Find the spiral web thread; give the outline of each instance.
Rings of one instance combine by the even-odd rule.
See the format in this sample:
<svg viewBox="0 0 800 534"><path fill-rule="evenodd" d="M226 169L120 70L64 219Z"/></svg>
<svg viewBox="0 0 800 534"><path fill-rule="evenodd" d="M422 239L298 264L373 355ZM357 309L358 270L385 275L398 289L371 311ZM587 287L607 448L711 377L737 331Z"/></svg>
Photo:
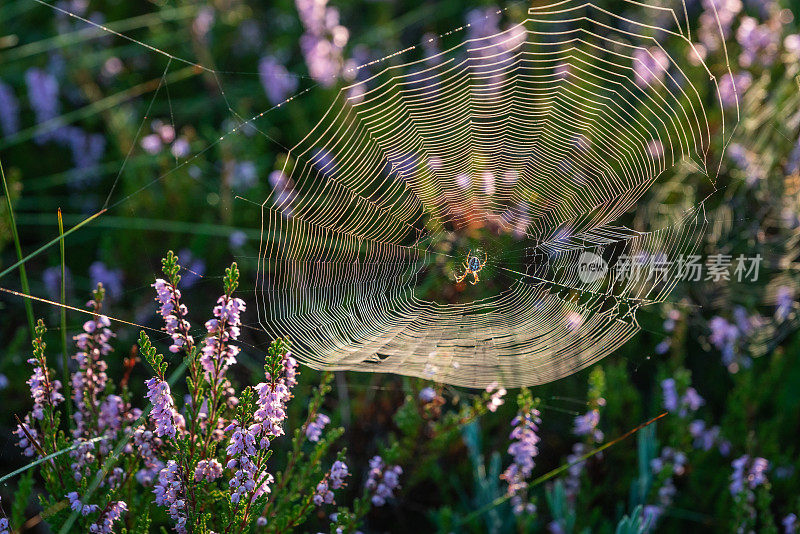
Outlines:
<svg viewBox="0 0 800 534"><path fill-rule="evenodd" d="M712 190L725 142L731 135L731 120L712 136L706 114L720 107L717 78L696 54L687 62L693 50L684 12L630 4L670 23L664 28L640 24L590 4L566 1L530 9L527 20L494 36L464 41L438 54L390 67L342 91L315 128L291 150L271 196L262 204L262 232L257 289L260 322L269 334L290 337L295 355L314 368L401 373L469 387L534 385L558 379L601 359L630 339L639 329L635 314L641 306L665 301L677 281L676 262L663 279L615 279L614 260L620 256L671 259L694 251L705 226L702 203L650 231L634 231L620 222L670 168L684 164L707 177ZM498 294L464 303L437 302L419 297L419 280L444 256L460 262L468 251L441 252L434 244L475 226L513 235L526 260L521 269L508 268L501 250L487 259L513 282ZM587 284L578 277L579 257L589 250L611 261L607 275ZM670 55L655 36L671 38L682 55ZM710 96L692 83L709 79Z"/></svg>

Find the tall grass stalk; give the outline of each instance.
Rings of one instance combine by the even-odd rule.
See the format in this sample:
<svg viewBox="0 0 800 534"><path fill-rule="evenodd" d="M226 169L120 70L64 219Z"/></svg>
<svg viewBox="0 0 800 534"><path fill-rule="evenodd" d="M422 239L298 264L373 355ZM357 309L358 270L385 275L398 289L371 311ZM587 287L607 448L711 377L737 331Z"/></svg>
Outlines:
<svg viewBox="0 0 800 534"><path fill-rule="evenodd" d="M71 399L71 383L69 376L68 362L69 362L67 343L66 306L66 274L65 251L64 230L62 214L60 207L58 210L58 222L60 241L60 267L61 271L60 314L60 319L62 350L62 367L63 385L65 389L65 398ZM71 403L67 402L66 404L68 419L72 419L72 408Z"/></svg>
<svg viewBox="0 0 800 534"><path fill-rule="evenodd" d="M23 291L26 295L30 295L30 291L24 262L22 262L23 256L12 205L10 193L2 165L2 161L0 159L0 176L2 180L5 195L10 226L17 254L21 285ZM31 301L25 297L24 302L32 340L35 334L34 325L34 318ZM8 272L8 269L3 273Z"/></svg>

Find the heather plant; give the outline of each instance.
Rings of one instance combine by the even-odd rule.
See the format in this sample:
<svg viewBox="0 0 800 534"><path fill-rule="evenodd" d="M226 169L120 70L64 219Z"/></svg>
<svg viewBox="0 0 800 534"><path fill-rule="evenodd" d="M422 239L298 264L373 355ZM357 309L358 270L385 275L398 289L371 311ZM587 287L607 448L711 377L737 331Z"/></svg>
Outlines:
<svg viewBox="0 0 800 534"><path fill-rule="evenodd" d="M109 317L103 315L104 289L100 284L87 304L91 318L74 339L76 349L67 400L47 360L44 323L40 320L36 326L29 384L34 407L19 423L15 434L24 455L37 459L46 492L41 497L44 518L55 530L97 532L147 532L152 524L169 524L175 532L246 532L255 529L280 532L299 528L317 508L335 504L336 492L348 484L350 474L343 451L328 459L333 443L341 434L341 428L329 426L330 418L319 410L329 389L330 375L325 375L310 398L306 420L294 431L290 456L284 470L274 477L271 443L287 434L287 404L291 401L299 370L286 340L275 340L266 352L263 381L237 392L225 372L236 363L245 302L236 296L239 272L235 263L224 272L223 293L218 299L200 342L194 340L187 307L182 301L178 258L171 251L162 262L164 276L153 283L176 371L170 375L170 358L163 357L144 330L139 334L138 350L153 372L145 382L146 410L133 406L135 397L130 379L134 361L127 360L124 376L116 383L107 373L107 359L113 350ZM387 465L377 456L371 463L363 501L356 513L341 513L342 520L355 524L372 505L383 505L400 483L401 467ZM181 403L173 390L175 380L185 368L187 393Z"/></svg>

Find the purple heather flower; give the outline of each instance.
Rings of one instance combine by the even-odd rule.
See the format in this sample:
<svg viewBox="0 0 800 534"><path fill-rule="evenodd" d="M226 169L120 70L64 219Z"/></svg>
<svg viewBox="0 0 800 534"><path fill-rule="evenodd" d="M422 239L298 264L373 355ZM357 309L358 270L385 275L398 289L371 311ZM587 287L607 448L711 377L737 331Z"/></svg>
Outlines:
<svg viewBox="0 0 800 534"><path fill-rule="evenodd" d="M487 404L487 408L490 412L494 412L505 402L503 398L507 392L505 388L498 388L497 384L498 383L494 382L486 388L487 393L491 393L489 401Z"/></svg>
<svg viewBox="0 0 800 534"><path fill-rule="evenodd" d="M538 426L541 422L539 410L533 409L525 413L520 412L511 422L513 428L510 434L511 443L508 448L508 452L513 458L512 463L500 477L508 484L507 493L511 498L514 514L520 514L530 508L523 504L522 496L518 494L527 488L527 480L531 475L535 464L534 459L539 454L538 445L539 440L538 433Z"/></svg>
<svg viewBox="0 0 800 534"><path fill-rule="evenodd" d="M0 81L0 126L4 135L9 137L17 133L19 129L19 104L12 88L8 85Z"/></svg>
<svg viewBox="0 0 800 534"><path fill-rule="evenodd" d="M110 328L110 321L106 315L94 315L92 319L84 323L82 333L73 337L78 351L73 357L78 365L78 370L72 375L71 382L73 393L72 397L76 407L74 415L76 427L73 433L76 438L86 434L87 430L86 425L96 411L99 405L98 397L105 389L107 382L107 364L104 358L113 350L109 342L114 335ZM87 306L95 311L99 311L98 304L93 300L88 302Z"/></svg>
<svg viewBox="0 0 800 534"><path fill-rule="evenodd" d="M594 441L600 443L604 437L603 432L598 429L600 414L598 409L593 409L582 415L575 418L573 431L576 436L591 436Z"/></svg>
<svg viewBox="0 0 800 534"><path fill-rule="evenodd" d="M35 419L40 420L44 419L44 409L47 405L54 407L63 402L64 398L60 391L62 383L58 380L50 380L49 372L45 366L46 362L31 358L27 362L35 366L33 372L30 378L26 383L30 386L31 395L34 401L34 405L31 413Z"/></svg>
<svg viewBox="0 0 800 534"><path fill-rule="evenodd" d="M273 204L280 208L285 212L291 212L291 203L296 195L292 182L281 170L275 170L268 175L268 180L273 189Z"/></svg>
<svg viewBox="0 0 800 534"><path fill-rule="evenodd" d="M332 153L329 151L322 148L316 148L311 152L310 160L314 167L320 171L329 174L334 172L336 168L336 162Z"/></svg>
<svg viewBox="0 0 800 534"><path fill-rule="evenodd" d="M10 534L10 530L9 521L7 517L0 517L0 534Z"/></svg>
<svg viewBox="0 0 800 534"><path fill-rule="evenodd" d="M217 300L217 304L213 310L214 319L207 321L205 325L208 334L203 343L200 359L207 380L219 380L230 365L236 363L236 357L240 350L238 346L231 345L230 341L238 339L240 334L241 320L240 315L246 308L245 302L241 299L223 295Z"/></svg>
<svg viewBox="0 0 800 534"><path fill-rule="evenodd" d="M309 441L314 442L318 442L326 425L330 422L330 418L326 415L322 413L319 413L314 421L309 423L306 429L306 436Z"/></svg>
<svg viewBox="0 0 800 534"><path fill-rule="evenodd" d="M666 354L670 350L671 346L671 340L668 338L657 344L654 350L656 354L661 355Z"/></svg>
<svg viewBox="0 0 800 534"><path fill-rule="evenodd" d="M172 520L176 522L175 529L179 534L186 534L187 530L186 525L187 518L186 513L185 492L181 482L181 477L179 471L179 466L175 460L169 460L166 466L159 472L158 481L153 490L156 497L154 502L158 505L168 508L168 512Z"/></svg>
<svg viewBox="0 0 800 534"><path fill-rule="evenodd" d="M707 49L712 50L717 50L721 44L721 39L727 39L730 35L731 30L734 20L743 7L741 0L702 0L702 3L704 11L699 18L700 26L699 33L700 39Z"/></svg>
<svg viewBox="0 0 800 534"><path fill-rule="evenodd" d="M124 501L114 501L105 508L96 522L90 526L89 532L93 533L104 534L113 534L113 524L120 519L123 513L128 510L127 505Z"/></svg>
<svg viewBox="0 0 800 534"><path fill-rule="evenodd" d="M29 68L25 74L25 79L28 91L28 98L31 106L35 114L37 123L41 124L56 118L60 113L60 106L58 98L59 88L59 84L55 76L43 70L36 68ZM36 139L37 143L43 143L57 136L51 129L46 132L37 134Z"/></svg>
<svg viewBox="0 0 800 534"><path fill-rule="evenodd" d="M191 149L189 142L185 137L182 136L177 138L171 146L170 151L173 157L180 159L187 157L190 153Z"/></svg>
<svg viewBox="0 0 800 534"><path fill-rule="evenodd" d="M688 387L681 400L681 403L684 408L681 412L681 417L685 416L687 410L693 412L698 410L705 402L704 400L693 387Z"/></svg>
<svg viewBox="0 0 800 534"><path fill-rule="evenodd" d="M140 141L140 144L145 151L150 154L155 154L159 153L162 147L162 142L160 136L154 133L143 137Z"/></svg>
<svg viewBox="0 0 800 534"><path fill-rule="evenodd" d="M752 84L752 77L750 73L746 72L739 72L732 75L726 73L719 81L719 94L721 105L725 108L734 108L737 103Z"/></svg>
<svg viewBox="0 0 800 534"><path fill-rule="evenodd" d="M5 374L0 373L0 391L6 389L9 385L9 380Z"/></svg>
<svg viewBox="0 0 800 534"><path fill-rule="evenodd" d="M775 314L779 321L784 321L789 315L793 307L794 301L794 291L788 286L781 286L777 289L776 304L776 310Z"/></svg>
<svg viewBox="0 0 800 534"><path fill-rule="evenodd" d="M231 186L236 189L250 189L256 185L258 180L258 171L254 162L250 161L241 161L234 164L231 182Z"/></svg>
<svg viewBox="0 0 800 534"><path fill-rule="evenodd" d="M714 426L707 429L704 420L695 420L690 423L689 428L689 433L694 439L694 447L708 451L712 449L717 443L722 447L723 442L720 438L720 426Z"/></svg>
<svg viewBox="0 0 800 534"><path fill-rule="evenodd" d="M677 491L673 480L673 476L679 476L685 473L686 456L683 452L677 451L669 447L663 447L659 456L653 459L650 465L652 472L656 475L660 474L666 465L671 466L671 471L658 490L658 503L646 507L645 512L645 516L649 518L651 526L654 526L663 513L666 508L671 505L673 498Z"/></svg>
<svg viewBox="0 0 800 534"><path fill-rule="evenodd" d="M786 516L782 519L782 524L784 528L784 534L794 534L797 530L797 514L791 513Z"/></svg>
<svg viewBox="0 0 800 534"><path fill-rule="evenodd" d="M766 482L766 472L769 467L769 463L766 459L759 457L751 459L749 455L743 455L736 459L732 463L733 471L731 477L730 489L731 493L734 497L746 490L752 490Z"/></svg>
<svg viewBox="0 0 800 534"><path fill-rule="evenodd" d="M133 441L144 464L144 468L140 470L136 473L136 478L138 482L144 486L149 486L155 481L159 473L164 466L158 457L155 449L161 445L161 439L154 435L152 431L148 430L143 426L139 426L133 433Z"/></svg>
<svg viewBox="0 0 800 534"><path fill-rule="evenodd" d="M61 285L61 270L60 266L53 266L47 268L43 271L42 278L47 293L50 298L54 300L60 299ZM65 269L65 276L68 290L71 284L71 272L67 266Z"/></svg>
<svg viewBox="0 0 800 534"><path fill-rule="evenodd" d="M75 167L81 171L85 171L96 166L102 158L105 151L106 144L106 140L104 136L100 134L91 134L85 132L79 128L73 127L69 127L68 134L69 146L71 150ZM80 181L85 182L85 180Z"/></svg>
<svg viewBox="0 0 800 534"><path fill-rule="evenodd" d="M210 482L221 477L223 473L223 468L219 461L215 459L211 459L209 460L200 460L196 467L194 477L196 481L201 481L206 480Z"/></svg>
<svg viewBox="0 0 800 534"><path fill-rule="evenodd" d="M787 175L791 175L800 173L800 137L794 147L790 155L785 168L785 172Z"/></svg>
<svg viewBox="0 0 800 534"><path fill-rule="evenodd" d="M78 446L69 453L74 462L70 463L74 479L78 481L91 474L89 466L95 461L96 457L94 453L95 448L95 444L82 437L76 437L75 440Z"/></svg>
<svg viewBox="0 0 800 534"><path fill-rule="evenodd" d="M780 34L766 24L759 24L755 18L747 16L742 18L735 37L743 49L739 57L739 62L742 67L748 68L755 64L765 67L771 66L775 59L780 45Z"/></svg>
<svg viewBox="0 0 800 534"><path fill-rule="evenodd" d="M723 353L723 363L730 365L735 358L736 344L740 336L739 329L734 325L730 323L722 317L716 316L710 320L709 325L711 332L709 339L714 346Z"/></svg>
<svg viewBox="0 0 800 534"><path fill-rule="evenodd" d="M332 504L334 501L334 493L329 489L328 485L327 480L322 480L316 487L314 496L313 497L313 501L316 506L321 506L323 503L328 504Z"/></svg>
<svg viewBox="0 0 800 534"><path fill-rule="evenodd" d="M181 280L182 287L189 288L196 284L203 276L205 274L206 266L205 262L200 258L195 258L189 249L182 249L177 255L182 259L183 269Z"/></svg>
<svg viewBox="0 0 800 534"><path fill-rule="evenodd" d="M343 461L337 460L332 465L330 471L330 475L331 487L334 489L338 489L344 486L344 481L347 476L349 476L349 472L348 467Z"/></svg>
<svg viewBox="0 0 800 534"><path fill-rule="evenodd" d="M77 492L71 492L65 495L68 499L72 510L78 511L84 516L100 511L98 505L90 505L82 503Z"/></svg>
<svg viewBox="0 0 800 534"><path fill-rule="evenodd" d="M640 87L647 88L659 82L663 82L666 72L670 64L669 56L659 47L653 47L649 49L636 48L633 53L633 66L636 82Z"/></svg>
<svg viewBox="0 0 800 534"><path fill-rule="evenodd" d="M294 0L301 21L306 31L301 37L300 44L310 74L313 79L324 86L331 87L342 73L343 65L343 50L349 39L349 32L346 27L339 24L339 11L335 8L326 6L328 0Z"/></svg>
<svg viewBox="0 0 800 534"><path fill-rule="evenodd" d="M260 61L258 67L261 82L268 99L272 105L277 105L281 103L297 89L298 85L298 81L297 77L287 71L288 70L272 56L265 56Z"/></svg>
<svg viewBox="0 0 800 534"><path fill-rule="evenodd" d="M332 490L338 489L344 486L344 479L349 475L347 466L344 462L336 460L329 471L321 482L317 486L313 497L313 501L316 506L320 506L323 504L334 504L334 494Z"/></svg>
<svg viewBox="0 0 800 534"><path fill-rule="evenodd" d="M156 426L155 434L160 437L166 435L176 437L176 414L177 416L169 384L165 381L157 377L152 377L145 382L148 389L147 396L153 406L150 415Z"/></svg>
<svg viewBox="0 0 800 534"><path fill-rule="evenodd" d="M185 333L190 330L190 324L184 317L188 314L188 310L185 305L179 303L181 296L181 292L170 283L162 279L158 278L152 286L156 289L157 296L156 299L160 304L159 313L164 318L166 331L173 341L169 351L176 353L183 349L188 350L194 343L193 337Z"/></svg>
<svg viewBox="0 0 800 534"><path fill-rule="evenodd" d="M663 404L665 409L671 412L677 411L678 407L678 395L675 380L672 378L669 378L662 380L661 384L663 395Z"/></svg>
<svg viewBox="0 0 800 534"><path fill-rule="evenodd" d="M232 249L238 249L242 248L247 241L247 234L243 231L237 230L232 232L229 236L229 243Z"/></svg>
<svg viewBox="0 0 800 534"><path fill-rule="evenodd" d="M21 425L19 423L14 432L18 439L17 445L22 449L25 456L32 457L36 454L36 449L33 443L28 438L28 434L34 440L38 440L38 434L35 428L32 427L30 420L30 416L26 415Z"/></svg>
<svg viewBox="0 0 800 534"><path fill-rule="evenodd" d="M91 264L89 269L90 277L94 285L101 282L106 291L106 295L112 297L117 298L121 296L123 291L122 280L122 271L118 269L109 269L102 261L96 261Z"/></svg>
<svg viewBox="0 0 800 534"><path fill-rule="evenodd" d="M402 473L402 468L399 466L387 466L381 457L376 455L369 462L370 469L368 475L365 486L372 494L371 500L374 506L383 506L387 500L394 497L394 490L399 487L399 478Z"/></svg>
<svg viewBox="0 0 800 534"><path fill-rule="evenodd" d="M231 450L238 450L238 447L229 446L228 453L237 457L228 462L227 469L235 470L234 475L229 481L229 486L231 490L231 503L238 504L246 495L250 494L250 502L260 496L270 492L270 485L274 480L272 475L263 470L259 471L258 467L251 457L256 455L256 451L253 444L255 441L255 434L257 425L252 425L247 431L238 427L237 431L244 435L243 441L247 444L239 453L232 453ZM267 440L262 450L270 446ZM261 440L262 445L265 440Z"/></svg>
<svg viewBox="0 0 800 534"><path fill-rule="evenodd" d="M425 403L429 403L433 401L436 397L436 391L431 387L426 387L420 391L418 397L421 402Z"/></svg>
<svg viewBox="0 0 800 534"><path fill-rule="evenodd" d="M260 468L253 460L260 452L270 448L270 439L284 434L282 423L286 417L285 404L291 397L291 388L296 385L297 361L287 352L283 358L281 375L274 377L267 375L268 382L258 384L254 389L258 393L257 408L254 414L255 423L246 428L235 420L226 428L226 432L234 430L226 452L232 458L225 467L234 471L234 475L229 481L231 492L231 503L238 504L243 497L249 496L250 501L270 491L270 485L274 480L271 474Z"/></svg>

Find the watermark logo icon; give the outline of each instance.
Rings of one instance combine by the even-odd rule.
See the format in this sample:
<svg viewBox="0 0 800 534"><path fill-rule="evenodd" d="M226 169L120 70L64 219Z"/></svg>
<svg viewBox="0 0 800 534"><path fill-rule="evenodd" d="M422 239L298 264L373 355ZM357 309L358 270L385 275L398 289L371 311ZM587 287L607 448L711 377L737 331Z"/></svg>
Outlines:
<svg viewBox="0 0 800 534"><path fill-rule="evenodd" d="M605 277L608 271L608 263L600 256L590 252L583 252L579 258L578 263L578 275L581 281L586 284L593 283Z"/></svg>

